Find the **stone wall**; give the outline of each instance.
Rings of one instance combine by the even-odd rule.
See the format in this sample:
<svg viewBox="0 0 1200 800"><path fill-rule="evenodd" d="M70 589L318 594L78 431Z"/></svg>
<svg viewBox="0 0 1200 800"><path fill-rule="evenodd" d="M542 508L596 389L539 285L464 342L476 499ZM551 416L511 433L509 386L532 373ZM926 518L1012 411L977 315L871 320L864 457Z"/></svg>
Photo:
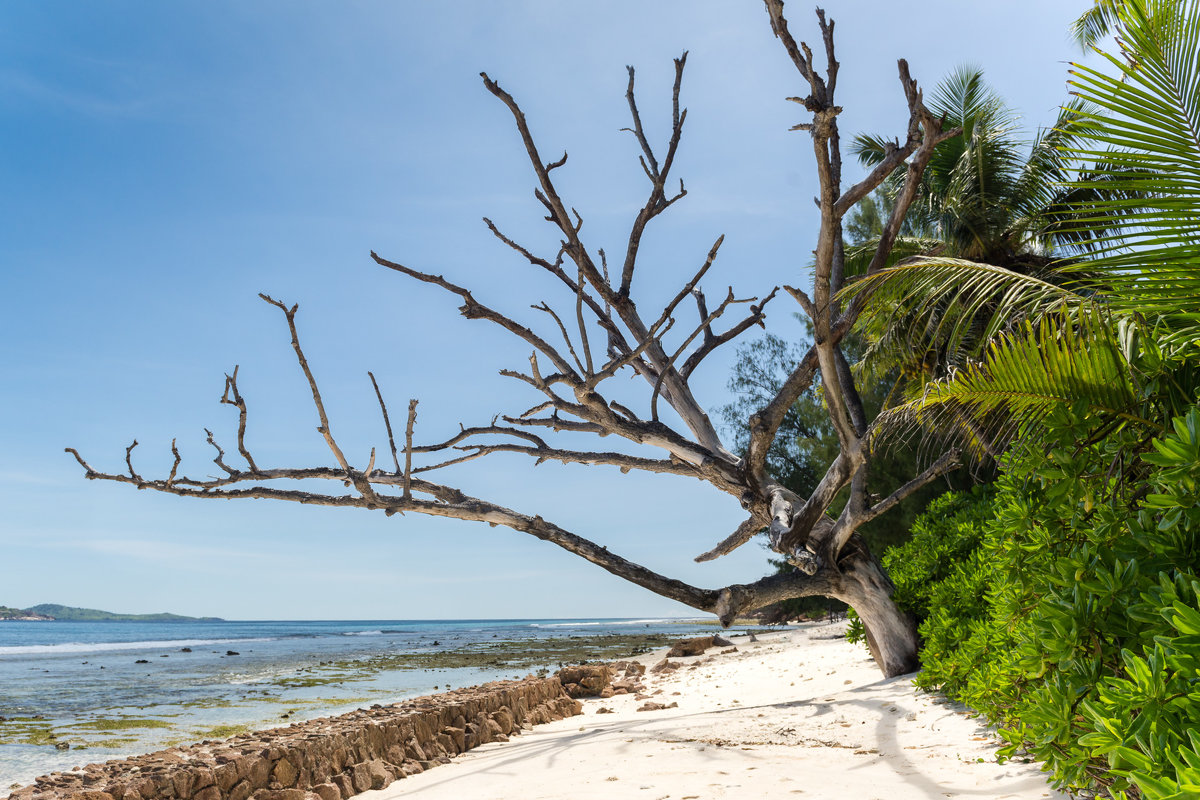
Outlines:
<svg viewBox="0 0 1200 800"><path fill-rule="evenodd" d="M496 682L355 712L237 736L225 741L209 741L44 776L9 796L9 800L299 800L341 800L449 761L450 757L490 741L505 741L524 726L547 722L580 713L580 703L566 695L558 677Z"/></svg>

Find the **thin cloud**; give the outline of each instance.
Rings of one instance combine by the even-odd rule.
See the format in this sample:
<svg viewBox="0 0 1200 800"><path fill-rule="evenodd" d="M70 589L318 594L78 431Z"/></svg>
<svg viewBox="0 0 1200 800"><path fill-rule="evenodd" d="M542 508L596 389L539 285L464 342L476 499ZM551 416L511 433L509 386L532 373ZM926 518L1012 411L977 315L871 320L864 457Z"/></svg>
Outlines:
<svg viewBox="0 0 1200 800"><path fill-rule="evenodd" d="M0 72L0 93L23 96L38 103L89 116L116 117L135 117L144 115L153 104L145 98L113 99L53 85L24 72L5 70Z"/></svg>

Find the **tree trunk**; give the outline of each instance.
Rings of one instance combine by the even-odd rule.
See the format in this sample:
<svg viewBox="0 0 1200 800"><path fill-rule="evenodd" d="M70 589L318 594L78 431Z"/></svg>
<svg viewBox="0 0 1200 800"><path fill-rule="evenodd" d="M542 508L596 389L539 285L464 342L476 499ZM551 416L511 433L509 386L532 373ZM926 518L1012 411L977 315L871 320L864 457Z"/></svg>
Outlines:
<svg viewBox="0 0 1200 800"><path fill-rule="evenodd" d="M878 562L865 547L855 547L853 541L845 550L839 564L842 573L835 596L855 610L864 624L868 646L874 659L885 676L890 678L912 672L919 668L918 643L915 623L911 616L900 610L891 597L895 588Z"/></svg>

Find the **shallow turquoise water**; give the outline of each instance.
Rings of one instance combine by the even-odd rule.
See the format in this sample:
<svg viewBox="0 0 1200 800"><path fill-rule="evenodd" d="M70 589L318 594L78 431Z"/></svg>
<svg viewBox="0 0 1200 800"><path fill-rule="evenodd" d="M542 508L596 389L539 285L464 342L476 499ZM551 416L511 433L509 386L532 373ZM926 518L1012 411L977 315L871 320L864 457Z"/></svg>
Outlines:
<svg viewBox="0 0 1200 800"><path fill-rule="evenodd" d="M442 690L516 675L513 669L495 666L447 669L357 668L358 664L402 664L406 656L485 647L492 641L528 641L609 634L662 633L678 636L700 635L696 624L675 619L534 620L419 620L187 622L0 622L0 715L9 721L0 723L0 742L0 792L47 772L205 738L217 738L217 726L269 727ZM58 741L75 742L73 749L59 750L51 743L35 745L12 743L18 732L44 726L53 729ZM96 732L97 721L115 721L114 730ZM160 727L139 727L147 718Z"/></svg>

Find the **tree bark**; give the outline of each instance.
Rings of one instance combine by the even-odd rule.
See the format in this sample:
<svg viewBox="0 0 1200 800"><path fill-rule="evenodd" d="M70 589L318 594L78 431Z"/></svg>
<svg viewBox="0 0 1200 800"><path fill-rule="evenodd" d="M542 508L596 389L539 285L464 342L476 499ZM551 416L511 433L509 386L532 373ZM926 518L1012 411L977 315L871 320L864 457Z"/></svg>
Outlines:
<svg viewBox="0 0 1200 800"><path fill-rule="evenodd" d="M877 560L865 547L857 547L852 543L843 553L841 564L842 576L835 597L853 608L863 622L867 643L873 657L886 678L913 672L919 668L918 640L915 623L912 616L900 610L891 597L895 588Z"/></svg>

